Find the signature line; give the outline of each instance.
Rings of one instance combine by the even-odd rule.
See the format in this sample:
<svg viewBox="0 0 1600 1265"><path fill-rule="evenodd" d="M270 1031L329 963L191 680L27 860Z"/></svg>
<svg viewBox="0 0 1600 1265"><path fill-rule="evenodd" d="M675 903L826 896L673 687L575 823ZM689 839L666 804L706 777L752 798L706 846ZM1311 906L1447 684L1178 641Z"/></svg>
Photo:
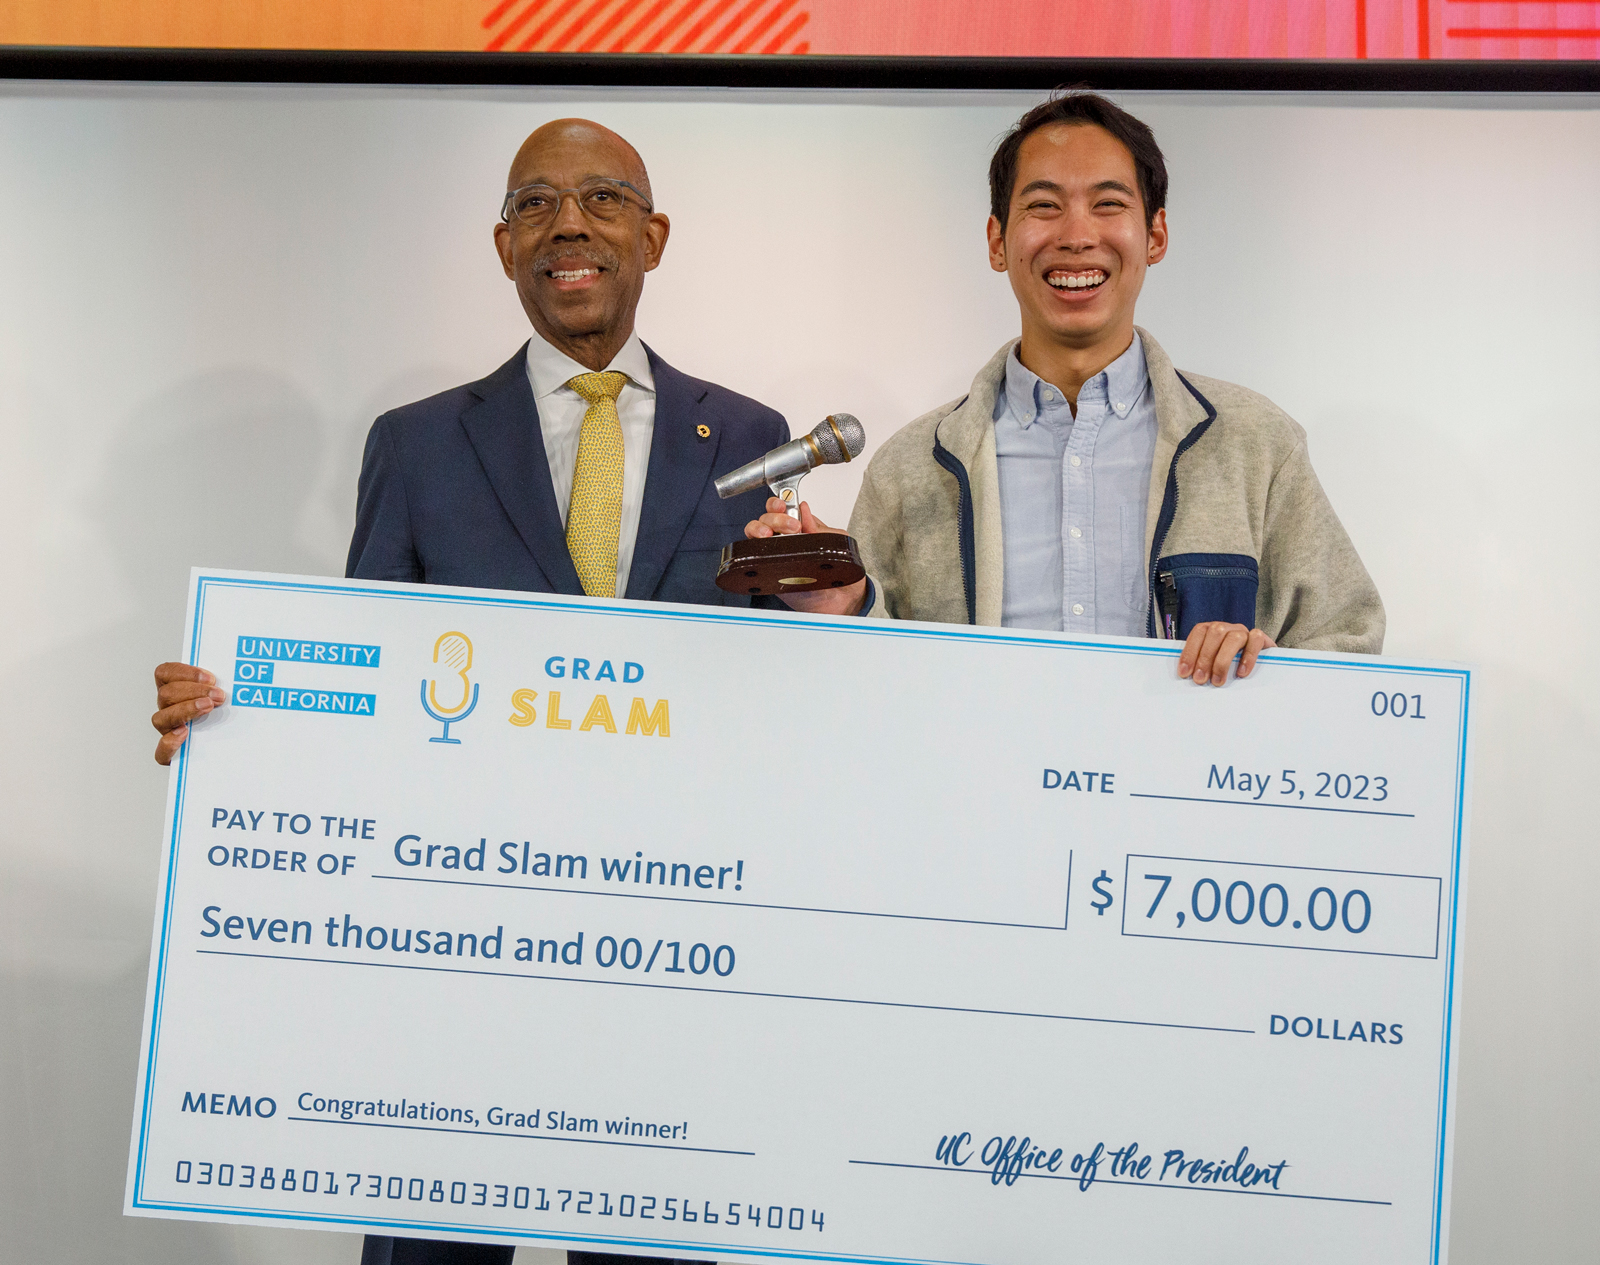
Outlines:
<svg viewBox="0 0 1600 1265"><path fill-rule="evenodd" d="M1380 1206L1393 1206L1391 1201L1313 1195L1274 1191L1245 1190L1214 1186L1158 1184L1096 1177L1092 1184L1120 1185L1149 1190L1155 1189L1209 1193L1220 1193ZM919 1170L980 1176L993 1179L989 1170L957 1168L941 1165L912 1164L850 1159L849 1164L879 1167ZM1077 1183L1080 1179L1075 1176L1025 1172L1017 1175L1027 1178Z"/></svg>

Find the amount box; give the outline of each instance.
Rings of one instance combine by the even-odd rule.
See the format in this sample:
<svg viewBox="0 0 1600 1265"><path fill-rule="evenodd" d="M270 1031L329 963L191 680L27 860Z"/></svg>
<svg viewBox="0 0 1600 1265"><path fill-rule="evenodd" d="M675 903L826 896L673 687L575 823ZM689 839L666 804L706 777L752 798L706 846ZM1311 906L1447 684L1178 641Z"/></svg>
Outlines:
<svg viewBox="0 0 1600 1265"><path fill-rule="evenodd" d="M1419 958L1438 957L1442 883L1439 877L1150 855L1130 854L1126 857L1122 934L1150 938L1204 941L1280 948Z"/></svg>

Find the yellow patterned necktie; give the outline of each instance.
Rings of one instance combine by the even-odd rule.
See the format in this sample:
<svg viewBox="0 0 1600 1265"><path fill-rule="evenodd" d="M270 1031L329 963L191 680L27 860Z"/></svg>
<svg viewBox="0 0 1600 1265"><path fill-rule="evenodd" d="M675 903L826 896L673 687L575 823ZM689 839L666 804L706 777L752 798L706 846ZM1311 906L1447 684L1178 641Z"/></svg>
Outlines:
<svg viewBox="0 0 1600 1265"><path fill-rule="evenodd" d="M586 595L615 597L617 585L618 548L623 490L624 446L616 400L627 378L621 372L595 372L575 376L566 383L588 404L582 423L573 477L566 532L567 546Z"/></svg>

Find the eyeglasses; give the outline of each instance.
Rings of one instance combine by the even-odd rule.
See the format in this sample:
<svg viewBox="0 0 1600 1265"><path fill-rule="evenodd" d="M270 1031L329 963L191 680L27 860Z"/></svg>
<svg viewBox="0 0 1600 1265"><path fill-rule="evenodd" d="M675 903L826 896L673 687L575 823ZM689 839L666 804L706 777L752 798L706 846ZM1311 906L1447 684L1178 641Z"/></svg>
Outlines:
<svg viewBox="0 0 1600 1265"><path fill-rule="evenodd" d="M593 177L576 188L560 189L544 184L529 185L508 192L502 207L501 220L509 225L513 218L534 228L544 227L554 220L559 213L562 196L569 193L576 195L580 209L591 221L606 222L616 220L628 204L627 191L639 199L647 213L653 213L653 205L643 193L629 182L605 177Z"/></svg>

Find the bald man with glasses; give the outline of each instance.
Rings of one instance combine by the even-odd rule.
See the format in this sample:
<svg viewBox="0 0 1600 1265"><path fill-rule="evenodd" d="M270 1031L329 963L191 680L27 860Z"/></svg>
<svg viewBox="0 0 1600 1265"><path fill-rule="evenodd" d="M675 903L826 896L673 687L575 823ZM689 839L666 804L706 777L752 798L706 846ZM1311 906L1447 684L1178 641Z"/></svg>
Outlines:
<svg viewBox="0 0 1600 1265"><path fill-rule="evenodd" d="M750 606L751 598L725 593L714 585L721 551L764 506L763 491L721 501L713 477L759 457L790 438L784 417L751 399L679 372L642 343L633 325L646 274L659 266L670 232L669 218L656 210L644 162L627 140L591 121L563 118L530 134L514 158L494 237L503 272L513 283L536 336L490 376L385 414L370 428L346 573L355 578L716 605ZM157 762L168 765L197 720L227 700L214 675L196 666L170 663L158 667ZM368 1236L362 1265L510 1265L514 1247ZM650 1265L651 1259L569 1251L569 1265Z"/></svg>

